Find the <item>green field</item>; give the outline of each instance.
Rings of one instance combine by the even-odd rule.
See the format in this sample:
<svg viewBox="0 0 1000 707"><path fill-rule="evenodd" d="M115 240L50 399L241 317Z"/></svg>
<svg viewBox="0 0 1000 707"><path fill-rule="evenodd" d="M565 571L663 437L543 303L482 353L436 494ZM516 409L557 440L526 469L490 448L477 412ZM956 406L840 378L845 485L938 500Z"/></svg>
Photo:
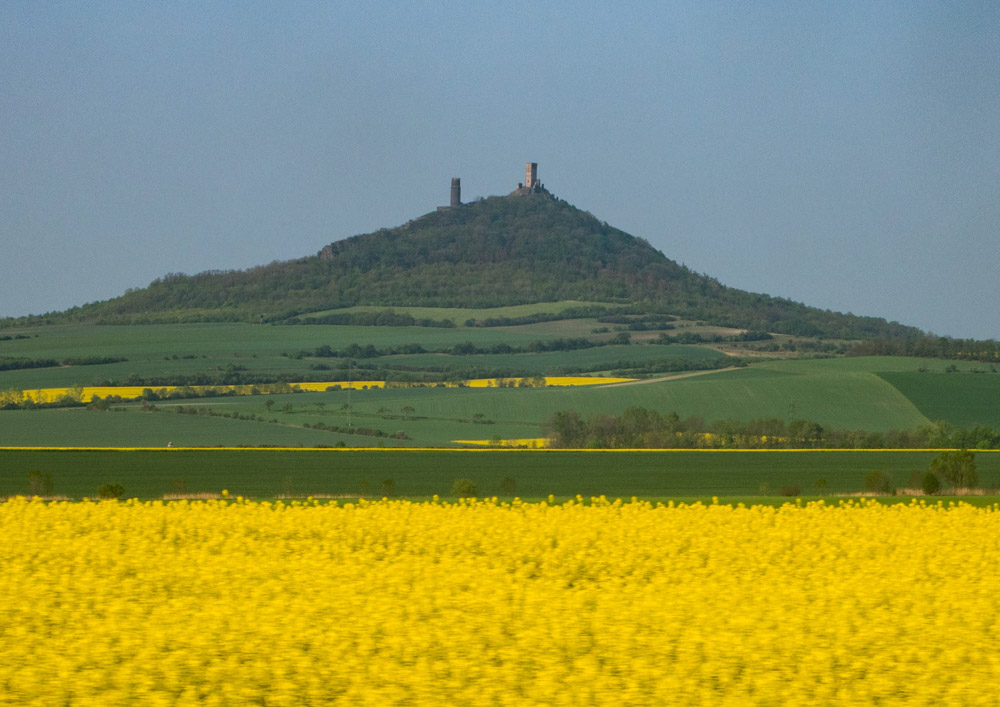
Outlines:
<svg viewBox="0 0 1000 707"><path fill-rule="evenodd" d="M82 356L123 357L128 361L110 364L0 371L0 390L96 385L106 380L123 380L134 374L143 378L216 373L235 367L251 373L300 376L316 373L310 368L315 364L336 365L343 360L295 358L295 354L325 346L337 351L353 344L382 348L416 343L431 351L470 342L481 348L501 344L523 347L533 342L567 338L609 339L614 333L592 334L596 319L546 322L512 327L470 328L326 326L282 326L239 324L194 324L118 326L66 325L27 329L30 339L0 341L0 357L62 360ZM706 347L634 345L512 356L398 356L354 362L359 365L379 363L419 367L464 366L495 367L522 367L532 374L553 367L585 367L594 370L613 367L620 359L643 361L659 358L711 359L723 355Z"/></svg>
<svg viewBox="0 0 1000 707"><path fill-rule="evenodd" d="M103 483L120 483L130 497L154 498L183 489L187 493L228 491L233 495L256 497L320 494L358 495L364 489L377 496L383 480L393 479L397 496L413 497L447 496L456 478L474 480L483 495L499 495L501 481L508 476L516 481L516 494L522 497L571 497L575 495L653 498L760 496L763 483L776 496L784 486L798 486L805 495L817 493L817 479L826 479L826 494L861 491L866 473L877 470L888 473L899 488L907 486L912 471L927 469L934 452L690 452L658 452L376 451L327 450L317 451L208 450L86 451L1 451L0 456L0 496L28 493L27 471L33 468L52 475L54 493L76 498L94 495ZM1000 487L1000 453L980 453L977 458L982 488Z"/></svg>
<svg viewBox="0 0 1000 707"><path fill-rule="evenodd" d="M956 426L970 427L983 424L1000 429L1000 374L982 374L887 372L879 375L899 390L930 420L945 420Z"/></svg>
<svg viewBox="0 0 1000 707"><path fill-rule="evenodd" d="M813 420L826 427L875 431L910 429L941 419L963 427L975 424L1000 425L996 392L1000 376L965 373L916 373L917 367L926 363L916 359L860 358L767 362L740 369L626 385L567 388L398 388L168 401L157 402L158 412L147 412L137 403L123 405L124 412L100 412L77 409L0 411L0 446L165 446L169 441L179 446L343 445L350 446L453 446L453 440L541 437L541 424L559 410L576 410L585 416L596 413L618 415L632 405L708 420L769 418ZM348 426L348 422L392 435L401 432L410 439L396 440L309 429L305 425ZM175 414L178 406L209 409L221 415L264 417L268 422ZM270 411L264 406L267 399L275 401Z"/></svg>
<svg viewBox="0 0 1000 707"><path fill-rule="evenodd" d="M623 362L636 362L640 364L661 359L684 359L690 361L704 361L725 358L724 354L705 347L675 344L671 345L612 345L578 350L512 354L484 354L473 357L438 354L415 354L390 356L371 359L375 362L421 368L430 368L474 365L486 368L507 368L531 374L541 374L561 368L587 371L604 370L620 367Z"/></svg>
<svg viewBox="0 0 1000 707"><path fill-rule="evenodd" d="M359 306L313 312L302 315L302 319L316 318L336 314L347 314L359 312L379 312L392 311L398 314L408 314L417 319L429 319L435 321L451 320L457 325L462 325L467 319L511 318L528 316L541 313L558 314L570 308L593 306L614 307L612 304L567 300L558 302L547 302L489 308L447 308L403 306L399 307Z"/></svg>
<svg viewBox="0 0 1000 707"><path fill-rule="evenodd" d="M124 413L71 410L0 411L0 445L55 446L205 446L316 445L450 446L454 440L540 437L542 423L560 409L618 416L633 405L707 420L777 418L787 421L807 418L829 428L883 432L893 429L912 429L940 419L962 427L982 424L1000 428L1000 375L981 372L983 364L900 357L753 359L748 367L627 386L529 389L397 389L273 396L274 406L268 411L261 396L160 402L160 412L147 412L138 404L123 405ZM61 325L24 329L29 338L0 341L0 356L60 360L88 356L126 356L127 362L0 372L0 390L97 385L112 381L204 375L221 376L228 372L305 380L343 378L343 359L296 357L324 345L336 350L355 344L385 348L414 342L432 350L472 341L478 347L582 336L598 339L617 333L591 334L598 322L592 318L493 328L378 327L309 325L287 326L212 323L121 326ZM364 366L402 366L417 372L462 367L466 378L502 370L532 374L615 370L621 363L679 359L706 363L726 360L709 346L636 343L568 351L460 356L441 354L398 355L355 361L354 379L366 377ZM455 317L519 316L586 303L561 302L491 310L445 310L398 308L418 316ZM380 430L386 436L376 437L308 429L306 425L348 427L348 400L352 426ZM174 414L177 405L200 407L241 419Z"/></svg>

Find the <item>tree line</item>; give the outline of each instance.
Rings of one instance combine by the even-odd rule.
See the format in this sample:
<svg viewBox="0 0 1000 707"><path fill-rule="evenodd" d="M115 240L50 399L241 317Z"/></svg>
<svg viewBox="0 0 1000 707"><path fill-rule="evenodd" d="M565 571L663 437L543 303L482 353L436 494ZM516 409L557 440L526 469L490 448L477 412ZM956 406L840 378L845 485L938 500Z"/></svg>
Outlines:
<svg viewBox="0 0 1000 707"><path fill-rule="evenodd" d="M567 410L555 412L543 425L543 433L555 448L712 448L759 449L838 448L855 449L902 448L1000 449L1000 432L984 424L963 430L943 421L921 426L914 430L892 430L885 432L837 429L807 420L786 421L776 418L763 418L746 421L727 419L708 422L702 417L681 418L675 411L663 415L657 411L633 406L619 416L597 413L584 418L578 411Z"/></svg>
<svg viewBox="0 0 1000 707"><path fill-rule="evenodd" d="M1000 363L1000 342L993 340L958 339L947 337L934 337L928 336L910 340L876 339L858 342L845 351L848 356L900 356L974 361L988 363Z"/></svg>

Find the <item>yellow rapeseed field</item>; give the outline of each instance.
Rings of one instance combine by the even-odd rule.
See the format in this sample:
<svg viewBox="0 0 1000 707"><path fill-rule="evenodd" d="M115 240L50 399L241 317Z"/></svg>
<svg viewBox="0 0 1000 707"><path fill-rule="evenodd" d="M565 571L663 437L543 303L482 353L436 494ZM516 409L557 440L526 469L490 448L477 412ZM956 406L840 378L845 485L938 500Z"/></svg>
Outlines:
<svg viewBox="0 0 1000 707"><path fill-rule="evenodd" d="M1000 507L921 504L885 506L872 502L748 508L723 505L659 506L638 502L543 504L374 502L348 505L241 501L52 503L16 499L0 505L0 704L19 705L807 705L994 705L1000 676L998 601L1000 590Z"/></svg>
<svg viewBox="0 0 1000 707"><path fill-rule="evenodd" d="M478 440L452 440L453 443L486 447L538 449L547 448L550 444L549 438L515 438L511 439L503 438L494 438L496 439Z"/></svg>
<svg viewBox="0 0 1000 707"><path fill-rule="evenodd" d="M300 382L284 384L191 386L122 386L100 387L89 386L0 391L0 402L19 404L26 399L39 403L54 403L67 396L87 404L95 397L118 396L126 400L141 399L144 390L151 390L162 398L178 390L186 390L196 394L210 392L223 395L237 395L268 394L284 392L321 392L331 388L348 389L386 388L387 384L382 380L356 380L358 381ZM567 377L539 377L537 382L556 387L596 385L632 381L634 378L594 377L583 376ZM446 387L456 387L460 385L473 388L504 387L516 387L522 382L523 378L484 378L442 383ZM391 387L433 387L440 384L419 382L405 383L393 382Z"/></svg>

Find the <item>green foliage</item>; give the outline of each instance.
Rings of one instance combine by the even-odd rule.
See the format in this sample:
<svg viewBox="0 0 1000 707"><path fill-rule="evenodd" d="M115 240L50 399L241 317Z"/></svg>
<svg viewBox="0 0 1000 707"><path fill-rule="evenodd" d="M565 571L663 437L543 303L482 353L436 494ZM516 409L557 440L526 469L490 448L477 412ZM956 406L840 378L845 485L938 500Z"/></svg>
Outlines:
<svg viewBox="0 0 1000 707"><path fill-rule="evenodd" d="M931 462L930 471L944 480L954 488L973 488L978 485L979 479L976 462L976 454L969 450L963 449L956 451L947 451L943 452Z"/></svg>
<svg viewBox="0 0 1000 707"><path fill-rule="evenodd" d="M500 494L508 497L512 497L516 494L517 488L517 484L515 479L509 476L502 478L500 485Z"/></svg>
<svg viewBox="0 0 1000 707"><path fill-rule="evenodd" d="M51 473L42 471L37 469L30 469L27 474L29 487L29 491L32 496L51 496L53 491L54 486Z"/></svg>
<svg viewBox="0 0 1000 707"><path fill-rule="evenodd" d="M98 490L99 498L107 500L110 499L119 499L125 494L123 486L117 483L107 483L100 486Z"/></svg>
<svg viewBox="0 0 1000 707"><path fill-rule="evenodd" d="M478 494L478 489L476 484L472 480L465 478L458 479L453 483L451 491L451 496L461 498L476 497Z"/></svg>
<svg viewBox="0 0 1000 707"><path fill-rule="evenodd" d="M880 494L890 494L894 492L891 476L884 471L880 470L875 470L868 473L864 479L864 485L865 491Z"/></svg>
<svg viewBox="0 0 1000 707"><path fill-rule="evenodd" d="M928 358L976 361L993 364L1000 363L1000 342L993 340L958 339L947 337L924 336L917 338L895 339L875 339L857 343L847 350L847 356L907 356ZM958 367L948 366L945 372L956 372Z"/></svg>
<svg viewBox="0 0 1000 707"><path fill-rule="evenodd" d="M309 312L356 305L489 307L571 299L607 303L644 302L662 312L750 330L842 338L917 337L920 331L881 319L838 314L783 299L735 290L670 260L641 239L629 235L560 200L539 196L493 197L441 212L432 212L400 227L337 241L329 247L330 259L307 257L241 271L209 271L197 275L169 274L140 289L109 301L84 305L59 314L4 322L6 326L58 321L100 321L106 323L141 323L173 321L282 321Z"/></svg>
<svg viewBox="0 0 1000 707"><path fill-rule="evenodd" d="M585 421L579 412L570 410L555 412L541 427L554 448L668 448L797 449L820 448L919 448L959 446L955 443L964 439L971 433L943 424L922 426L915 431L891 430L884 434L857 430L842 430L827 428L809 420L795 420L789 423L777 418L753 419L746 421L734 419L717 420L708 424L700 416L682 419L675 411L662 415L655 410L631 406L619 417L603 413L591 414ZM991 441L989 448L1000 448L1000 434L982 426L973 432Z"/></svg>
<svg viewBox="0 0 1000 707"><path fill-rule="evenodd" d="M940 482L936 474L931 471L928 471L923 474L921 485L921 487L925 495L934 495L938 493L941 487Z"/></svg>
<svg viewBox="0 0 1000 707"><path fill-rule="evenodd" d="M53 359L36 359L9 357L0 357L0 371L17 370L39 368L49 368L59 366L59 362Z"/></svg>
<svg viewBox="0 0 1000 707"><path fill-rule="evenodd" d="M786 485L781 487L780 492L780 496L792 497L796 497L801 495L801 487L797 485Z"/></svg>
<svg viewBox="0 0 1000 707"><path fill-rule="evenodd" d="M384 479L380 485L380 492L383 497L391 497L395 495L396 491L396 482L392 479Z"/></svg>

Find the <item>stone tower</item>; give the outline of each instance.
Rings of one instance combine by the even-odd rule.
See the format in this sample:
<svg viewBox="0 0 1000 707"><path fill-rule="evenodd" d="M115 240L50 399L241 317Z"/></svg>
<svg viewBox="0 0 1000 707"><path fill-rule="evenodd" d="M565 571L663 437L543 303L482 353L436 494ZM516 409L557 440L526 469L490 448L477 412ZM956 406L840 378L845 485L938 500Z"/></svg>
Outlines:
<svg viewBox="0 0 1000 707"><path fill-rule="evenodd" d="M538 178L538 164L533 162L527 162L525 172L525 183L518 183L517 187L512 194L522 195L539 194L547 195L551 197L551 195L545 188Z"/></svg>
<svg viewBox="0 0 1000 707"><path fill-rule="evenodd" d="M452 178L451 183L451 196L450 207L456 207L461 205L461 191L460 178Z"/></svg>

